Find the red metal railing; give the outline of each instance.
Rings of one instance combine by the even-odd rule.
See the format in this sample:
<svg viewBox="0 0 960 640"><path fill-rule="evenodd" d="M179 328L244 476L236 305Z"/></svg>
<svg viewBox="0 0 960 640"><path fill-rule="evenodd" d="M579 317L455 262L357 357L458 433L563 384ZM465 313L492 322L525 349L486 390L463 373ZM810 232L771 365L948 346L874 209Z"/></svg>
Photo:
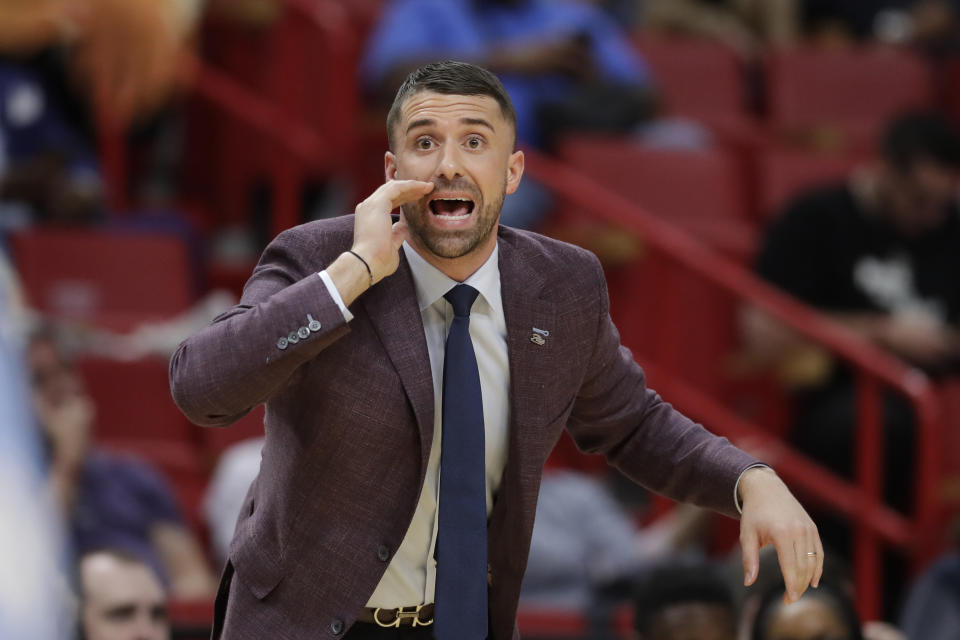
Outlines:
<svg viewBox="0 0 960 640"><path fill-rule="evenodd" d="M646 366L658 380L658 389L711 429L735 440L761 443L766 458L790 484L810 494L850 520L855 532L855 577L861 614L870 619L879 616L882 579L880 552L882 543L897 546L923 561L938 548L933 539L940 523L939 501L941 424L934 392L926 377L765 283L668 224L556 160L528 150L527 173L565 199L600 219L642 237L648 246L713 285L766 312L804 336L845 360L856 372L858 414L856 483L847 482L797 453L782 442L670 372L657 370L656 363ZM188 75L190 88L246 126L257 131L281 148L285 161L274 163L272 176L278 195L274 211L275 232L297 223L297 176L330 155L317 131L288 114L281 100L264 99L204 63L194 60ZM909 399L917 416L917 474L915 512L909 519L884 505L882 499L882 432L881 385L894 390ZM121 133L103 113L101 135L104 170L115 210L126 210L124 190L126 165ZM337 3L326 1L287 0L289 8L299 11L329 38L344 38L339 46L349 46L349 29L331 28L326 11L343 11ZM670 305L669 294L657 301Z"/></svg>

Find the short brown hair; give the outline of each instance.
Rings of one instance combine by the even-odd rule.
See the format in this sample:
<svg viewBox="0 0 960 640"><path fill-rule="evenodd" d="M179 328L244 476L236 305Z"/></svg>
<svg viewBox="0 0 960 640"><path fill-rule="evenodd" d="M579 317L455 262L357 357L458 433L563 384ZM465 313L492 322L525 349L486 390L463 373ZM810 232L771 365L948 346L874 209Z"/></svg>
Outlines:
<svg viewBox="0 0 960 640"><path fill-rule="evenodd" d="M504 117L516 132L516 114L511 100L499 79L488 70L470 63L451 60L430 63L421 66L409 74L398 90L390 109L386 120L388 140L392 149L394 145L393 132L400 118L400 111L405 101L412 96L422 91L429 91L444 95L481 95L488 96L496 100Z"/></svg>

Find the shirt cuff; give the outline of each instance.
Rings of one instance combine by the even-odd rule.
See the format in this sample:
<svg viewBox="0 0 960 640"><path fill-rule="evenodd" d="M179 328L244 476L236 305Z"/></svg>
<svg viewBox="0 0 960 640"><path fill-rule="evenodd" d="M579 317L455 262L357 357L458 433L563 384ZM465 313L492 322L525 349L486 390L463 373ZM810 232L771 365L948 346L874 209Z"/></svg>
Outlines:
<svg viewBox="0 0 960 640"><path fill-rule="evenodd" d="M354 316L348 309L344 303L340 294L326 270L318 272L318 275L325 285L331 297L337 305L343 315L345 321L348 322L352 320Z"/></svg>
<svg viewBox="0 0 960 640"><path fill-rule="evenodd" d="M734 503L738 514L742 515L742 506L739 499L739 484L744 474L748 471L755 468L772 468L768 465L763 463L754 463L743 470L737 479L734 488L733 496L734 498Z"/></svg>

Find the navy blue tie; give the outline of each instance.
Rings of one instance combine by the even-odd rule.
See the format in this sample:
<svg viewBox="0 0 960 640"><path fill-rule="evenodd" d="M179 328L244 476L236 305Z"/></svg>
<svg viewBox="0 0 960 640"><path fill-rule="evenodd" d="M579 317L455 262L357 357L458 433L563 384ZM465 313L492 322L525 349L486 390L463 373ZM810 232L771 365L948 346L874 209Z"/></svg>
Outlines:
<svg viewBox="0 0 960 640"><path fill-rule="evenodd" d="M481 389L477 361L469 331L469 313L479 291L467 285L459 284L444 295L454 309L454 318L446 341L443 377L441 463L439 498L439 524L436 553L437 563L434 633L437 640L483 640L487 635L487 525L485 466L485 438Z"/></svg>

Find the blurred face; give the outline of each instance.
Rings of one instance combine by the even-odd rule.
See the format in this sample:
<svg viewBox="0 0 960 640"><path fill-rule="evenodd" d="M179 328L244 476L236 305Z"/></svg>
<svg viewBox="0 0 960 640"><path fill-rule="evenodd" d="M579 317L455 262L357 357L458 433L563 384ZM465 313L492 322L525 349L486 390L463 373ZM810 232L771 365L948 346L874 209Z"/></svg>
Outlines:
<svg viewBox="0 0 960 640"><path fill-rule="evenodd" d="M660 613L651 628L649 636L644 636L642 640L735 640L736 636L734 614L722 605L699 603L685 603L668 607Z"/></svg>
<svg viewBox="0 0 960 640"><path fill-rule="evenodd" d="M95 554L84 559L81 568L81 582L84 596L81 621L87 640L169 640L170 633L166 609L166 598L160 583L149 568L141 564L119 559L106 554Z"/></svg>
<svg viewBox="0 0 960 640"><path fill-rule="evenodd" d="M772 615L765 636L765 640L850 640L850 636L843 621L834 609L822 598L807 596L790 605L779 603Z"/></svg>
<svg viewBox="0 0 960 640"><path fill-rule="evenodd" d="M513 151L515 135L514 126L503 116L496 100L487 96L444 95L422 90L403 103L398 123L392 134L395 150L385 155L386 179L415 179L434 183L434 189L420 200L403 206L401 210L409 228L410 243L423 257L443 271L456 267L471 266L475 271L489 256L496 242L496 229L504 196L517 190L523 170L523 153Z"/></svg>
<svg viewBox="0 0 960 640"><path fill-rule="evenodd" d="M949 205L956 200L959 172L953 169L939 165L933 162L920 160L916 162L910 170L905 172L898 171L890 167L886 167L881 185L885 208L896 226L903 232L909 235L916 235L934 229L944 222L949 212Z"/></svg>
<svg viewBox="0 0 960 640"><path fill-rule="evenodd" d="M52 407L59 407L68 399L73 397L81 391L81 383L71 365L62 358L55 344L45 339L38 339L30 345L27 354L28 366L30 371L32 388L38 399L46 405Z"/></svg>

